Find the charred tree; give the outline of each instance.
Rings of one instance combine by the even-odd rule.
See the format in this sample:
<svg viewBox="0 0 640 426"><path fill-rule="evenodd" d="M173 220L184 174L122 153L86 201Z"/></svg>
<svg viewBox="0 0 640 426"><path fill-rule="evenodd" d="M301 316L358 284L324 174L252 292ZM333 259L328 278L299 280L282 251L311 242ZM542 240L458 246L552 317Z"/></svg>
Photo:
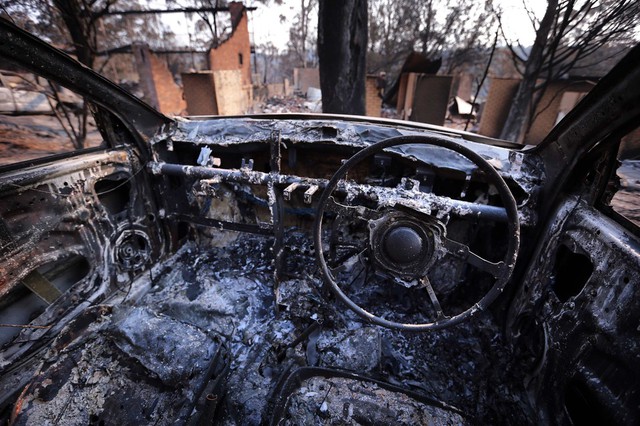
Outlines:
<svg viewBox="0 0 640 426"><path fill-rule="evenodd" d="M505 38L515 64L523 76L501 134L501 138L518 142L522 141L535 118L536 110L550 82L565 78L573 71L616 56L621 57L624 52L637 42L635 34L640 18L640 3L636 0L548 0L544 17L538 22L530 11L528 11L536 32L535 42L529 51L521 45L515 47ZM499 18L500 26L504 33L502 23ZM616 51L612 56L610 50Z"/></svg>
<svg viewBox="0 0 640 426"><path fill-rule="evenodd" d="M90 68L93 68L98 49L98 22L109 10L116 0L107 0L101 3L85 0L52 0L54 6L58 11L65 24L69 34L79 61Z"/></svg>
<svg viewBox="0 0 640 426"><path fill-rule="evenodd" d="M313 45L316 44L311 31L311 19L317 5L317 0L300 0L300 9L296 15L293 23L289 31L289 38L288 49L295 55L297 63L301 65L303 68L307 68L309 59L309 53L313 51Z"/></svg>
<svg viewBox="0 0 640 426"><path fill-rule="evenodd" d="M490 49L496 24L496 17L487 3L473 0L368 0L369 18L367 68L369 72L385 71L393 76L397 73L405 58L415 50L431 60L442 58L442 72L452 74L472 64L479 68L485 64L486 52Z"/></svg>
<svg viewBox="0 0 640 426"><path fill-rule="evenodd" d="M544 61L544 52L546 44L553 26L555 16L558 4L558 0L549 0L545 14L536 33L536 37L527 61L523 75L523 79L519 85L506 121L501 134L501 138L506 140L517 141L522 135L522 130L526 123L530 103L534 93L537 79Z"/></svg>
<svg viewBox="0 0 640 426"><path fill-rule="evenodd" d="M53 0L54 7L59 11L60 15L64 22L71 38L78 60L88 67L93 69L98 49L98 35L97 29L98 21L109 9L109 8L116 0L107 0L99 11L91 9L95 3L84 0ZM82 109L77 129L71 123L68 112L64 112L71 131L72 141L76 149L80 149L84 147L87 131L87 123L89 112L89 106L85 99Z"/></svg>
<svg viewBox="0 0 640 426"><path fill-rule="evenodd" d="M367 35L367 0L321 0L319 6L318 33L318 48L320 81L322 93L323 112L332 113L365 115L365 90Z"/></svg>

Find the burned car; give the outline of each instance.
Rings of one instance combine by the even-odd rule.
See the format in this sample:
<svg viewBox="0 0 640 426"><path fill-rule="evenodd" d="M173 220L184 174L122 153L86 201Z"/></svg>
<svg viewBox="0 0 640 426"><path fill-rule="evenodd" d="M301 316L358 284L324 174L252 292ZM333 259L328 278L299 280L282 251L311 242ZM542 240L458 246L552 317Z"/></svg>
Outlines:
<svg viewBox="0 0 640 426"><path fill-rule="evenodd" d="M640 49L634 49L536 148L526 147L454 130L406 122L331 115L289 115L169 119L72 59L5 21L0 19L0 55L91 100L102 145L0 167L0 419L11 424L569 424L598 423L637 424L640 420L640 275L634 147L640 113Z"/></svg>

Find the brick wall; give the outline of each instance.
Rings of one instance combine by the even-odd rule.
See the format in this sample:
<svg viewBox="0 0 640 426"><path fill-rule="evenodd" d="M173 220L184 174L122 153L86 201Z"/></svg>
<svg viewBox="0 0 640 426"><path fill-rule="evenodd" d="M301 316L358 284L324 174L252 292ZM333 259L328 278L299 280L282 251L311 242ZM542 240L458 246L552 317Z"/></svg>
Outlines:
<svg viewBox="0 0 640 426"><path fill-rule="evenodd" d="M210 50L210 67L212 71L225 70L241 70L242 82L242 86L251 85L251 51L246 10L241 2L230 2L229 6L233 28L232 34L222 43L217 48Z"/></svg>
<svg viewBox="0 0 640 426"><path fill-rule="evenodd" d="M175 82L166 62L154 55L146 45L134 45L133 49L139 76L139 80L144 96L145 101L164 114L175 115L180 115L186 111L186 103L183 98L182 90Z"/></svg>
<svg viewBox="0 0 640 426"><path fill-rule="evenodd" d="M157 96L160 112L171 115L182 115L186 110L186 103L183 97L183 89L176 84L172 74L169 70L166 62L155 55L152 52L150 56L151 62L151 68Z"/></svg>
<svg viewBox="0 0 640 426"><path fill-rule="evenodd" d="M276 96L283 96L285 93L285 87L284 83L274 83L272 84L267 84L267 96L270 98Z"/></svg>
<svg viewBox="0 0 640 426"><path fill-rule="evenodd" d="M245 90L238 90L242 85L242 79L241 70L230 70L203 71L196 73L187 73L182 75L185 88L185 93L189 115L240 115L245 113L250 106L248 102L252 95Z"/></svg>
<svg viewBox="0 0 640 426"><path fill-rule="evenodd" d="M366 115L373 117L381 117L381 108L382 100L378 94L377 81L377 77L374 75L369 75L366 77L365 92Z"/></svg>
<svg viewBox="0 0 640 426"><path fill-rule="evenodd" d="M501 131L509 112L510 107L518 87L520 79L496 78L491 78L490 83L489 90L486 103L483 107L480 121L479 134L496 138L500 136Z"/></svg>
<svg viewBox="0 0 640 426"><path fill-rule="evenodd" d="M453 77L444 75L440 75L418 74L414 91L412 95L413 99L410 120L443 126L444 124L450 98Z"/></svg>
<svg viewBox="0 0 640 426"><path fill-rule="evenodd" d="M239 114L245 113L250 106L253 98L253 92L251 70L251 50L246 10L242 2L230 2L228 6L231 15L232 29L231 35L216 48L211 50L209 54L210 67L214 74L216 97L220 115ZM239 80L237 77L239 72ZM220 85L224 82L224 86Z"/></svg>
<svg viewBox="0 0 640 426"><path fill-rule="evenodd" d="M219 115L237 115L244 114L250 106L248 101L253 96L245 90L238 90L237 87L242 85L243 76L240 70L214 70L213 75L216 101Z"/></svg>
<svg viewBox="0 0 640 426"><path fill-rule="evenodd" d="M292 96L294 92L294 88L291 84L289 80L290 79L285 78L283 83L284 85L284 95L287 96Z"/></svg>
<svg viewBox="0 0 640 426"><path fill-rule="evenodd" d="M473 76L467 73L463 73L458 77L457 82L457 88L456 95L466 101L469 102L474 94L472 93L473 81Z"/></svg>
<svg viewBox="0 0 640 426"><path fill-rule="evenodd" d="M559 118L559 114L566 115L579 101L585 95L590 91L594 84L589 82L575 82L557 81L550 83L537 107L534 120L524 138L524 144L536 145L542 141L555 125Z"/></svg>
<svg viewBox="0 0 640 426"><path fill-rule="evenodd" d="M218 108L216 100L213 73L212 71L203 71L195 73L183 73L182 78L184 89L184 93L187 104L187 111L189 115L218 115Z"/></svg>
<svg viewBox="0 0 640 426"><path fill-rule="evenodd" d="M294 85L295 89L301 91L305 96L309 87L314 87L320 89L319 68L294 68Z"/></svg>
<svg viewBox="0 0 640 426"><path fill-rule="evenodd" d="M536 145L542 141L555 125L559 118L559 114L566 115L577 103L595 84L588 82L580 82L558 81L550 83L543 97L538 104L533 121L527 134L522 137L520 143L532 145ZM487 99L482 111L479 133L486 136L499 137L507 117L518 87L520 79L510 79L492 78Z"/></svg>

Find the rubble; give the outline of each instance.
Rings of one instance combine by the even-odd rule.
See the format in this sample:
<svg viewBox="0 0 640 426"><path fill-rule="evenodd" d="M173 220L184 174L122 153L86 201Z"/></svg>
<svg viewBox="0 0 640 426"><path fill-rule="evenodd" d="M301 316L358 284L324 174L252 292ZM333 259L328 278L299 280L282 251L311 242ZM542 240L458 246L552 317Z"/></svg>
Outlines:
<svg viewBox="0 0 640 426"><path fill-rule="evenodd" d="M321 112L322 108L321 104L321 100L310 101L305 97L293 94L293 96L281 96L268 98L264 102L254 106L252 111L255 113L273 114L288 113L296 113L300 112L304 113L317 112Z"/></svg>

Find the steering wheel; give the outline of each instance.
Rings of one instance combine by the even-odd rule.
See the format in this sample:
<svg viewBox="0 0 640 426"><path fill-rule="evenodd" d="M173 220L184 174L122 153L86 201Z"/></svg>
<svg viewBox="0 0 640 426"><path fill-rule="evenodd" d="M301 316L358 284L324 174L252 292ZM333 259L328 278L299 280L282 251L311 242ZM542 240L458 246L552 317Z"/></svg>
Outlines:
<svg viewBox="0 0 640 426"><path fill-rule="evenodd" d="M314 228L314 242L317 259L325 282L337 297L359 316L369 322L393 329L417 331L430 331L452 326L469 319L489 306L503 290L513 271L519 249L520 228L516 201L508 186L496 170L488 162L475 152L444 135L432 134L393 137L376 143L361 150L344 163L331 178L320 198ZM413 282L415 286L426 289L436 317L432 322L416 323L402 323L386 319L367 311L346 295L339 284L336 271L328 266L323 246L323 219L327 211L350 221L365 221L368 234L366 249L369 253L367 262L372 262L401 283ZM364 160L389 148L407 144L419 144L436 146L456 152L472 162L483 172L488 182L494 185L505 208L475 204L419 191L417 183L404 180L397 188L384 188L371 185L353 183L346 180L347 173ZM479 300L466 310L452 316L446 316L427 274L446 253L492 275L496 282ZM452 212L462 216L470 216L492 220L499 216L507 222L508 240L506 253L500 262L495 263L485 259L470 250L468 246L447 238L447 228L438 217L431 214L433 210ZM368 198L367 205L353 205L355 199ZM345 201L336 201L335 195L339 193ZM397 196L390 198L389 191Z"/></svg>

